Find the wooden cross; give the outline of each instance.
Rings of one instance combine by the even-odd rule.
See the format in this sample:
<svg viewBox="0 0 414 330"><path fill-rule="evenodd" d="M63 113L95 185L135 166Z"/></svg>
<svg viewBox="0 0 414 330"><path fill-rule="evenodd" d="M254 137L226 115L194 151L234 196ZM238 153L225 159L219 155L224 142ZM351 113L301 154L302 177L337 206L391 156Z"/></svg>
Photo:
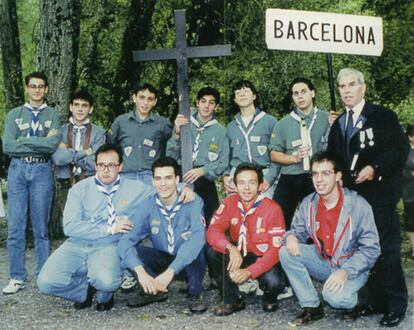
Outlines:
<svg viewBox="0 0 414 330"><path fill-rule="evenodd" d="M176 30L176 48L138 51L133 51L133 60L136 62L156 60L166 60L175 59L177 62L177 81L179 101L179 113L183 115L190 120L191 113L189 104L188 89L188 58L195 58L225 56L231 55L231 44L223 45L191 47L187 47L186 38L186 29L185 10L174 10ZM181 151L182 171L183 175L187 172L192 169L192 152L191 129L191 125L185 125L181 130L180 136L181 144Z"/></svg>

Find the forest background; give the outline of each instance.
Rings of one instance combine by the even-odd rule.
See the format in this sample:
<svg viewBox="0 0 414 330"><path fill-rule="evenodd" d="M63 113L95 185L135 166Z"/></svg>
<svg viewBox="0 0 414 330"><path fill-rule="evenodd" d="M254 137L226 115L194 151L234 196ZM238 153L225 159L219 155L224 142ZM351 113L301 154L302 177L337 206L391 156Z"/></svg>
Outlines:
<svg viewBox="0 0 414 330"><path fill-rule="evenodd" d="M219 118L224 124L229 115L231 85L240 79L248 79L254 82L259 92L261 108L279 118L284 115L282 104L290 81L297 76L305 76L313 81L317 89L317 106L329 111L330 103L326 59L326 54L317 53L267 50L265 40L265 12L269 7L383 17L384 49L381 57L333 54L333 76L344 66L356 67L365 73L368 87L367 99L385 105L397 111L402 124L414 123L414 0L272 0L162 0L0 0L0 33L1 57L0 130L2 131L5 114L14 107L22 104L24 99L23 76L35 70L41 70L48 74L50 87L47 102L54 106L67 118L69 95L79 88L90 90L95 99L93 121L107 128L117 116L132 109L131 89L139 83L148 82L160 89L157 111L173 120L178 110L176 86L176 61L163 61L136 63L132 62L132 50L175 47L174 9L187 9L187 45L196 46L232 43L232 56L209 59L193 59L189 61L190 101L194 102L197 90L206 85L218 88L223 95ZM336 105L341 108L338 96Z"/></svg>

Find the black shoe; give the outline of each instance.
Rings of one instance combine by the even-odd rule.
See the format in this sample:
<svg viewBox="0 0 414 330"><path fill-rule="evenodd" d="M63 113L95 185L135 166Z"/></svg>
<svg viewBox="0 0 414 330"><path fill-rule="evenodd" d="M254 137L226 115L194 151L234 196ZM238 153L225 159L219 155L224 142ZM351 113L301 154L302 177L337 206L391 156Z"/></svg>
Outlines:
<svg viewBox="0 0 414 330"><path fill-rule="evenodd" d="M404 314L399 314L394 312L390 312L385 314L384 315L380 322L380 325L389 327L393 327L398 326L400 322L404 319Z"/></svg>
<svg viewBox="0 0 414 330"><path fill-rule="evenodd" d="M318 320L324 317L324 313L323 308L320 304L318 307L304 307L302 313L297 316L291 323L294 325L303 325L308 323L312 321Z"/></svg>
<svg viewBox="0 0 414 330"><path fill-rule="evenodd" d="M243 299L238 299L236 302L227 304L222 304L214 308L214 314L217 316L225 316L233 314L235 312L240 311L245 309L245 303Z"/></svg>
<svg viewBox="0 0 414 330"><path fill-rule="evenodd" d="M106 311L112 309L114 305L114 296L112 296L110 300L104 303L97 303L96 308L97 311Z"/></svg>
<svg viewBox="0 0 414 330"><path fill-rule="evenodd" d="M139 292L127 300L127 306L130 307L140 307L145 306L151 304L155 302L160 302L164 301L168 299L168 294L166 293L161 293L154 295L146 294L142 292Z"/></svg>
<svg viewBox="0 0 414 330"><path fill-rule="evenodd" d="M357 306L355 309L358 311L358 315L361 316L368 316L376 314L381 314L382 312L381 310L372 305L366 305L362 306Z"/></svg>
<svg viewBox="0 0 414 330"><path fill-rule="evenodd" d="M75 302L74 304L74 308L78 310L84 309L90 307L91 307L93 299L94 293L95 295L96 290L93 286L89 285L88 284L87 294L86 298L84 302Z"/></svg>
<svg viewBox="0 0 414 330"><path fill-rule="evenodd" d="M192 313L199 314L203 313L207 310L207 306L203 299L201 295L197 296L190 296L190 294L187 298L188 307Z"/></svg>
<svg viewBox="0 0 414 330"><path fill-rule="evenodd" d="M342 320L347 321L351 321L356 320L359 316L359 310L356 308L352 308L354 309L350 309L344 310L342 312Z"/></svg>

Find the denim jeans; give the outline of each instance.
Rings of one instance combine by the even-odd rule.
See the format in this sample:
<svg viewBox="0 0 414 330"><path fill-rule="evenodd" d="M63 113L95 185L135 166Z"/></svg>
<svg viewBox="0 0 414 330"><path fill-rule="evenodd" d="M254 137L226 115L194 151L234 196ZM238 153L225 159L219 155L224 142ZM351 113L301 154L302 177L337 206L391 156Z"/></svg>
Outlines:
<svg viewBox="0 0 414 330"><path fill-rule="evenodd" d="M43 267L37 279L37 284L40 291L44 293L59 296L72 301L81 302L85 301L89 284L97 289L96 301L99 303L104 303L110 300L114 293L119 287L121 283L121 274L120 261L117 252L117 246L114 244L95 244L91 241L78 241L74 242L67 240L52 254Z"/></svg>
<svg viewBox="0 0 414 330"><path fill-rule="evenodd" d="M27 163L19 159L13 158L9 167L7 183L8 203L8 233L7 244L9 260L9 274L12 279L25 280L27 275L25 264L27 213L30 204L30 219L32 224L34 240L36 260L36 267L35 274L37 275L49 256L50 251L50 247L48 227L53 193L53 182L51 162L43 163Z"/></svg>
<svg viewBox="0 0 414 330"><path fill-rule="evenodd" d="M331 274L338 270L331 268L328 260L321 258L314 245L300 244L300 256L293 256L289 254L285 246L281 248L279 255L282 266L299 301L300 307L317 307L320 303L318 295L311 278L313 278L320 282L325 282ZM324 288L322 294L324 299L331 307L341 309L351 309L356 305L358 297L358 291L364 284L367 280L368 272L364 272L355 278L347 280L341 292L335 294Z"/></svg>
<svg viewBox="0 0 414 330"><path fill-rule="evenodd" d="M132 172L120 173L124 176L129 179L136 180L140 181L147 185L152 186L152 171L150 170L144 170L136 172Z"/></svg>
<svg viewBox="0 0 414 330"><path fill-rule="evenodd" d="M156 277L166 270L176 257L167 252L158 250L154 248L141 245L137 245L137 252L143 263L144 268L149 275ZM194 261L183 269L180 273L175 275L175 279L182 280L188 282L188 291L189 295L196 296L200 295L202 292L202 283L205 272L205 261L204 250L202 250Z"/></svg>

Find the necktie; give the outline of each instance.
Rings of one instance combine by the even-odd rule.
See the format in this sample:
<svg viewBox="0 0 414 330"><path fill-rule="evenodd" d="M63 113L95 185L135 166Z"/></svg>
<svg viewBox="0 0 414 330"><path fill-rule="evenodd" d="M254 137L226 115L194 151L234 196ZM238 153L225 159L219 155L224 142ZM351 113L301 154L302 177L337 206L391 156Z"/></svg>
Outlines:
<svg viewBox="0 0 414 330"><path fill-rule="evenodd" d="M345 138L346 154L348 159L350 155L349 143L350 145L350 140L351 138L354 125L353 122L353 116L354 112L351 108L348 112L347 124L346 127L345 134Z"/></svg>
<svg viewBox="0 0 414 330"><path fill-rule="evenodd" d="M32 114L32 118L31 125L29 131L29 136L31 137L38 136L38 129L40 124L39 121L39 115L40 111L36 108L32 108L34 109L30 109L30 110Z"/></svg>
<svg viewBox="0 0 414 330"><path fill-rule="evenodd" d="M118 190L120 182L120 179L119 174L113 185L110 191L108 192L106 188L100 181L96 174L95 179L95 181L97 189L101 192L106 196L107 196L107 201L108 221L108 226L110 226L111 227L115 220L116 215L114 206L112 202L112 198L116 191Z"/></svg>
<svg viewBox="0 0 414 330"><path fill-rule="evenodd" d="M173 255L175 246L175 241L173 227L172 223L173 219L180 209L182 205L182 201L180 197L179 197L177 202L173 208L169 210L164 206L158 197L157 195L156 198L156 205L158 206L160 213L164 216L168 223L167 228L167 238L168 252Z"/></svg>
<svg viewBox="0 0 414 330"><path fill-rule="evenodd" d="M242 252L242 256L246 256L247 252L247 227L245 221L247 217L248 216L254 213L257 208L262 200L263 200L264 196L262 194L257 197L257 198L252 207L246 212L244 210L243 204L239 199L238 204L238 206L240 213L242 217L242 220L239 232L238 243L237 247L240 252Z"/></svg>

